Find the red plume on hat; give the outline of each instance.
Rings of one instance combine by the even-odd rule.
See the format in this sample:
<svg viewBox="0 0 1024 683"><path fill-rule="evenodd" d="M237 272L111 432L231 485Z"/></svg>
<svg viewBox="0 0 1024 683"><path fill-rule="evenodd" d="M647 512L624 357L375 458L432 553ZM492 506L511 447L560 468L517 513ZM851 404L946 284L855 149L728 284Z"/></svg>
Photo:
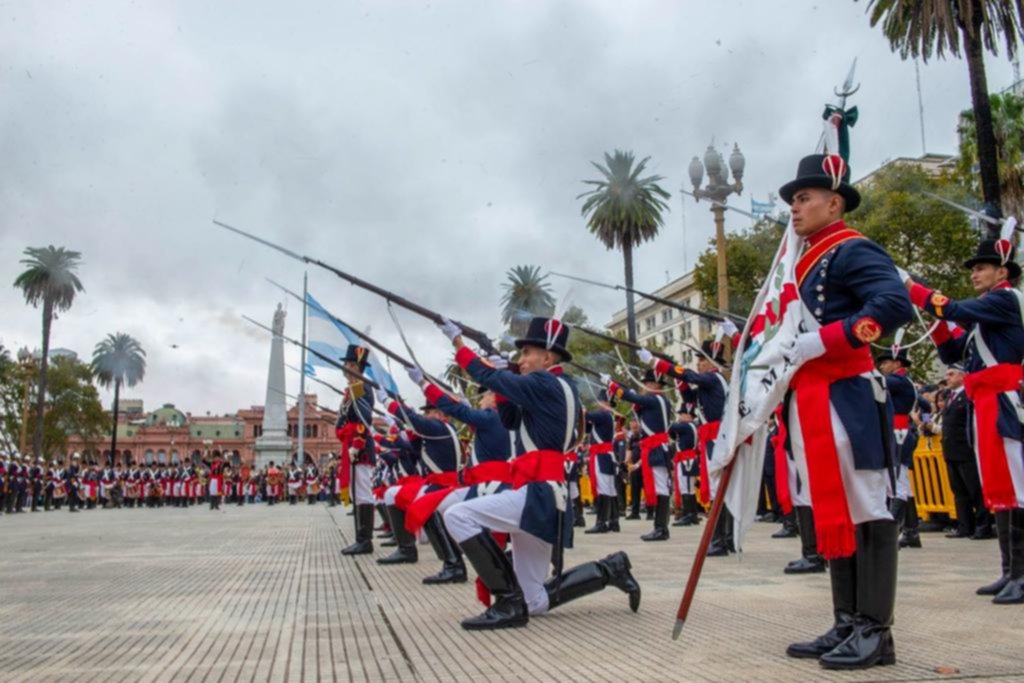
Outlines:
<svg viewBox="0 0 1024 683"><path fill-rule="evenodd" d="M847 163L839 154L831 154L824 157L822 164L822 169L832 180L832 190L837 191L843 181L844 177L848 171Z"/></svg>
<svg viewBox="0 0 1024 683"><path fill-rule="evenodd" d="M1015 231L1017 222L1014 217L1010 217L1003 222L1000 232L1000 237L996 242L994 246L996 252L1000 257L1002 265L1006 265L1014 256L1014 252L1012 239Z"/></svg>

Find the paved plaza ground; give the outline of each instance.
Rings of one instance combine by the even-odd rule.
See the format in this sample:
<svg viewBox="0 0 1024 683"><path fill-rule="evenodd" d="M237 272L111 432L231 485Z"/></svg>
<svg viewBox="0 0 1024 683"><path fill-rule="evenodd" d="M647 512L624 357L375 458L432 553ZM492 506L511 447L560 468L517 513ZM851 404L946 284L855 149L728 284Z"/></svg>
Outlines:
<svg viewBox="0 0 1024 683"><path fill-rule="evenodd" d="M419 581L439 567L428 546L422 546L420 564L383 568L368 557L342 558L337 551L352 540L352 523L344 508L231 506L217 513L203 508L24 514L0 520L0 681L423 681L456 680L496 681L893 681L948 680L1024 681L1024 606L998 607L973 593L974 587L995 577L997 545L926 534L922 550L902 551L895 635L899 665L860 672L828 674L814 662L789 660L782 653L788 642L816 634L830 625L828 576L787 577L780 568L799 553L797 540L770 540L774 525L756 524L743 559L709 559L689 624L679 642L670 639L674 614L700 533L698 529L674 529L669 543L640 543L649 522L627 522L621 535L581 536L567 563L599 558L620 547L629 551L644 594L639 614L629 613L626 596L614 588L532 620L526 629L480 634L461 631L458 620L479 610L471 584L426 588Z"/></svg>

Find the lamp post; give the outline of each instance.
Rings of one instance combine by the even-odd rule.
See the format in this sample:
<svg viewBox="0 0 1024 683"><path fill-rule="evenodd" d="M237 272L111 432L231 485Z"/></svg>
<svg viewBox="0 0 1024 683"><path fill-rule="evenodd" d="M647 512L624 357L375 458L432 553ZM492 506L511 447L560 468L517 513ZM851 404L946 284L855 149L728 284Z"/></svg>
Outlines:
<svg viewBox="0 0 1024 683"><path fill-rule="evenodd" d="M28 413L30 393L34 371L34 360L33 355L27 347L22 347L17 354L17 358L20 366L25 376L24 392L22 406L22 415L19 444L19 453L23 455L26 451Z"/></svg>
<svg viewBox="0 0 1024 683"><path fill-rule="evenodd" d="M728 183L728 175L722 155L710 143L704 154L703 164L696 155L690 162L688 171L693 188L693 195L696 201L703 199L710 200L716 228L718 309L724 313L729 311L729 301L724 216L726 199L732 194L741 194L743 189L742 180L746 161L736 144L728 160L728 170L731 170L735 183ZM708 176L708 183L705 188L701 188L705 169Z"/></svg>

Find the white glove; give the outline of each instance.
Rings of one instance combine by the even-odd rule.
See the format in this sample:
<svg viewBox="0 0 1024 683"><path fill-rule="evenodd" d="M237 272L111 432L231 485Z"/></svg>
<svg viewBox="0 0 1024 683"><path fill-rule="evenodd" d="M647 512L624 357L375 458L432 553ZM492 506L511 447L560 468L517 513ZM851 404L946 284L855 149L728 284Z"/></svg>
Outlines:
<svg viewBox="0 0 1024 683"><path fill-rule="evenodd" d="M397 420L390 414L386 413L380 416L381 418L387 425L392 426L397 425Z"/></svg>
<svg viewBox="0 0 1024 683"><path fill-rule="evenodd" d="M424 374L418 367L412 366L407 368L407 373L409 377L415 384L419 385L424 382L425 378Z"/></svg>
<svg viewBox="0 0 1024 683"><path fill-rule="evenodd" d="M494 354L487 357L487 362L495 368L501 370L507 369L509 366L507 359L503 356L499 354Z"/></svg>
<svg viewBox="0 0 1024 683"><path fill-rule="evenodd" d="M441 331L450 341L454 342L455 339L463 334L463 331L457 325L447 318L443 316L442 323L438 326Z"/></svg>
<svg viewBox="0 0 1024 683"><path fill-rule="evenodd" d="M642 348L637 351L637 355L641 362L648 364L652 364L653 359L653 355L648 349Z"/></svg>
<svg viewBox="0 0 1024 683"><path fill-rule="evenodd" d="M599 378L602 384L606 386L612 382L611 377L605 373L601 373Z"/></svg>
<svg viewBox="0 0 1024 683"><path fill-rule="evenodd" d="M818 332L806 332L798 335L789 350L788 354L788 358L791 364L795 366L800 366L809 361L817 358L823 355L826 351L825 346Z"/></svg>
<svg viewBox="0 0 1024 683"><path fill-rule="evenodd" d="M896 269L898 275L902 283L906 284L907 282L912 280L911 276L906 270L902 268L897 266Z"/></svg>
<svg viewBox="0 0 1024 683"><path fill-rule="evenodd" d="M383 405L387 405L390 399L387 394L383 389L379 388L374 388L374 396L377 402Z"/></svg>
<svg viewBox="0 0 1024 683"><path fill-rule="evenodd" d="M718 324L721 331L725 333L725 335L731 337L740 331L739 330L736 324L730 319L726 318Z"/></svg>

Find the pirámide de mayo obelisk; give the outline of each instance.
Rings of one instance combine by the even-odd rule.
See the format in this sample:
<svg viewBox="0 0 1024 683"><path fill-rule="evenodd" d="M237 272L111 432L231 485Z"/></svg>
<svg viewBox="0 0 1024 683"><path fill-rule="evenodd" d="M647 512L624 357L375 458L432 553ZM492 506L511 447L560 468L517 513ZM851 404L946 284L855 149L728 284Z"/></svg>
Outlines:
<svg viewBox="0 0 1024 683"><path fill-rule="evenodd" d="M292 441L287 432L287 417L285 377L285 370L283 354L283 341L280 336L284 331L285 312L279 303L274 315L272 327L274 336L272 337L266 396L261 436L257 438L255 445L255 458L254 467L263 468L272 461L279 466L289 463L292 450Z"/></svg>

